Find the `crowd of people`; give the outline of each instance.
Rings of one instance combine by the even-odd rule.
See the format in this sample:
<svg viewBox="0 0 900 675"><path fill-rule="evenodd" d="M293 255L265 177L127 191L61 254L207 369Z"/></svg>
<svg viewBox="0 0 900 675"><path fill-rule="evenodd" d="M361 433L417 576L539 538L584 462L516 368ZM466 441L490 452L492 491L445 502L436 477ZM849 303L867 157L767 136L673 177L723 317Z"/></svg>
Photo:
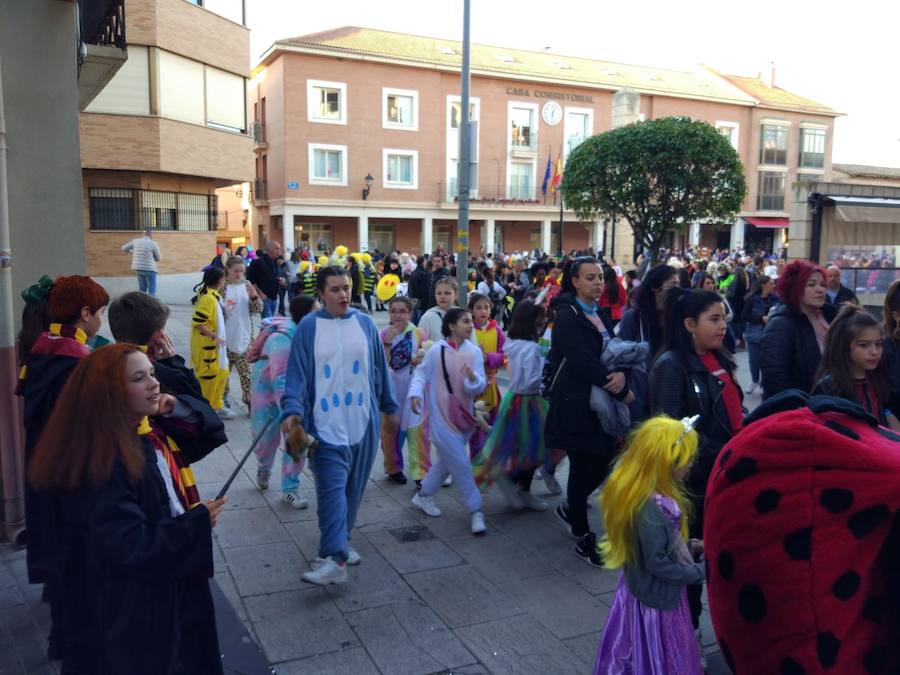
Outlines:
<svg viewBox="0 0 900 675"><path fill-rule="evenodd" d="M459 493L473 536L489 532L481 495L495 483L512 510L553 511L572 538L574 553L592 567L623 570L596 655L595 673L701 673L703 652L698 646L705 564L706 491L729 456L728 446L749 423L743 397L757 391L774 404L795 393L841 399L890 433L900 429L900 280L888 286L881 320L859 306L837 267L825 269L809 261L718 251L665 251L657 265L642 259L632 271L585 250L556 258L537 252L470 257L466 288L458 287L454 256L352 253L340 246L314 260L305 252L292 251L287 273L280 245L272 241L249 263L239 254L217 256L205 270L192 304L189 369L165 331L169 308L145 292L128 293L114 300L90 277L46 278L26 291L19 355L26 433L29 581L43 583L51 611L50 655L64 660L64 672L222 673L208 582L213 567L211 535L227 498L200 501L190 466L227 441L222 421L240 414L226 384L234 366L255 439L257 487L268 490L276 454L282 450L282 500L295 509L309 506L298 490L306 462L315 480L320 536L318 555L301 578L314 585L343 584L363 558L352 544L353 526L379 449L387 482L415 484L410 503L429 517L441 517L440 487L452 485ZM752 383L746 393L737 381L735 352L747 349ZM587 517L591 495L599 490L604 531L598 538ZM552 506L530 492L536 476L562 501ZM115 344L102 346L97 335L106 307ZM371 313L387 311L388 325L379 331ZM569 474L564 489L555 476L566 458Z"/></svg>

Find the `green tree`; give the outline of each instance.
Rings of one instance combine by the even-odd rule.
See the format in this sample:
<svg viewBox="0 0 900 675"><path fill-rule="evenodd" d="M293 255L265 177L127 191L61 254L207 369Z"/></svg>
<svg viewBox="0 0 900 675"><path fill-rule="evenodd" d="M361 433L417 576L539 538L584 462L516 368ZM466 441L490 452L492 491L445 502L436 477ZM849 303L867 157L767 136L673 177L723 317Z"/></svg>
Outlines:
<svg viewBox="0 0 900 675"><path fill-rule="evenodd" d="M723 225L734 220L741 208L747 190L740 158L727 139L707 123L684 117L668 117L629 125L590 137L572 151L566 164L561 190L566 203L584 221L606 216L623 217L630 223L635 237L649 252L651 266L657 261L662 235L671 230L684 231L693 221Z"/></svg>

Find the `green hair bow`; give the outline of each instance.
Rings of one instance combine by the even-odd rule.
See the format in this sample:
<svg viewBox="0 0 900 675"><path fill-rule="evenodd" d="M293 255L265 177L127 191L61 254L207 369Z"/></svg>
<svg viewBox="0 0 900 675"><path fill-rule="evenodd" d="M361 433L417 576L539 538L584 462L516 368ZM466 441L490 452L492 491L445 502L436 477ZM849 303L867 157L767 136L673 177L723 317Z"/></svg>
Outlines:
<svg viewBox="0 0 900 675"><path fill-rule="evenodd" d="M21 295L26 304L30 306L35 305L45 298L55 283L49 276L45 275L39 279L38 283L31 286L22 292Z"/></svg>

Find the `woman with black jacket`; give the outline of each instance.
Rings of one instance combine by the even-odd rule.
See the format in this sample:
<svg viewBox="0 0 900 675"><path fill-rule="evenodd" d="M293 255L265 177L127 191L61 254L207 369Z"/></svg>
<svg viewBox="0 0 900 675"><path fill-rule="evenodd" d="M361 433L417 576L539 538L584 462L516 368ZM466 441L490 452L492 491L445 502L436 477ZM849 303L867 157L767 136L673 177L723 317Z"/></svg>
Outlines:
<svg viewBox="0 0 900 675"><path fill-rule="evenodd" d="M569 457L570 467L566 503L559 506L555 512L576 539L575 552L592 565L602 567L602 559L597 551L596 536L589 528L586 507L588 496L604 481L615 452L615 439L604 432L597 414L590 409L591 386L602 387L617 399L627 401L631 398L624 371L609 372L600 359L612 328L602 320L596 300L602 291L603 277L599 262L593 257L582 257L568 262L563 275L561 292L552 303L555 313L549 358L549 409L545 426L545 442L548 447L565 451Z"/></svg>
<svg viewBox="0 0 900 675"><path fill-rule="evenodd" d="M747 299L742 312L741 319L744 325L744 339L747 346L752 383L749 393L752 394L756 392L760 385L761 342L763 331L768 320L769 311L776 305L777 299L773 292L774 283L770 277L761 274L754 283L751 295Z"/></svg>
<svg viewBox="0 0 900 675"><path fill-rule="evenodd" d="M724 303L718 293L712 291L671 289L665 297L665 336L663 350L651 367L648 384L651 415L664 414L676 419L700 415L695 428L699 436L698 456L685 483L695 509L689 526L690 536L703 539L703 506L707 483L716 458L722 448L743 426L742 392L735 379L735 365L732 356L721 347L727 328ZM698 586L688 587L688 597L695 628L699 626L702 587Z"/></svg>
<svg viewBox="0 0 900 675"><path fill-rule="evenodd" d="M824 347L827 329L837 312L836 308L827 303L824 271L817 264L804 260L796 260L786 265L779 276L776 286L776 292L781 302L771 310L761 340L761 373L765 400L786 389L796 388L808 393L812 390Z"/></svg>

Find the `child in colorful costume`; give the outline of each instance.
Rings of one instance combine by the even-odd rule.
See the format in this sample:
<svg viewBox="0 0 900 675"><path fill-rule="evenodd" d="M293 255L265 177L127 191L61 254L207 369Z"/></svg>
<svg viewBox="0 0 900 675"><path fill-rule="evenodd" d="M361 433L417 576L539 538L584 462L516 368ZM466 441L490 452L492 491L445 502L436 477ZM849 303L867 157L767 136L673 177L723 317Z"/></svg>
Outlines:
<svg viewBox="0 0 900 675"><path fill-rule="evenodd" d="M251 382L251 430L254 438L262 433L270 419L275 418L259 441L255 452L258 464L256 479L259 490L267 490L276 452L282 439L278 422L281 416L280 402L285 386L285 375L290 354L292 339L297 326L304 316L318 309L318 303L311 296L299 295L293 298L289 306L290 317L274 317L264 322L261 332L248 351L248 360L252 365ZM286 449L283 453L281 476L282 501L298 509L305 509L309 502L298 494L304 459L295 462Z"/></svg>
<svg viewBox="0 0 900 675"><path fill-rule="evenodd" d="M497 321L491 318L492 304L489 298L483 294L478 292L469 294L468 309L472 313L474 329L472 340L482 351L484 362L484 366L488 383L484 393L478 396L476 401L483 401L488 415L488 424L492 426L496 421L501 399L499 388L496 378L498 371L505 366L504 347L506 337ZM480 427L475 430L470 440L470 457L474 458L484 447L487 435Z"/></svg>
<svg viewBox="0 0 900 675"><path fill-rule="evenodd" d="M196 288L198 294L193 300L195 307L192 317L192 329L190 343L192 364L204 397L222 418L229 419L235 417L234 413L227 409L224 404L224 395L229 372L225 334L225 323L220 292L225 283L224 271L218 268L210 267L204 273L203 281Z"/></svg>
<svg viewBox="0 0 900 675"><path fill-rule="evenodd" d="M431 466L430 443L425 416L412 413L407 397L415 368L424 357L422 334L410 320L412 313L412 302L406 296L396 296L388 302L391 324L380 333L401 413L398 430L389 433L383 424L382 431L382 444L385 472L391 481L405 485L408 477L403 473L404 465L402 449L405 441L408 445L409 469L410 476L417 482L422 480Z"/></svg>

